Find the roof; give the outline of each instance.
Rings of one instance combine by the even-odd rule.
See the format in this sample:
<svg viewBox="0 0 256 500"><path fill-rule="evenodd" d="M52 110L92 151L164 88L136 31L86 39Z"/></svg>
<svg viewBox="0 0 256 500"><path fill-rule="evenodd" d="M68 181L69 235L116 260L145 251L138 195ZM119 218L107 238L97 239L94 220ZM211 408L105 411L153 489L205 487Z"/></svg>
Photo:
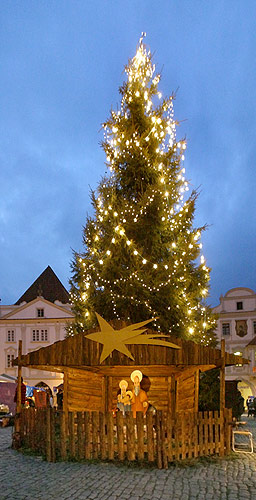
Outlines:
<svg viewBox="0 0 256 500"><path fill-rule="evenodd" d="M22 356L21 361L21 366L33 367L39 369L54 371L64 371L65 368L72 367L87 369L104 372L111 371L116 366L131 367L135 366L168 367L181 367L198 366L208 369L221 366L221 350L172 337L169 340L180 346L180 350L162 346L130 344L129 349L134 357L134 361L120 352L115 350L100 364L100 358L102 351L102 345L91 340L85 335L99 330L95 329L69 337L65 339ZM226 352L225 355L225 366L234 365L238 363L247 364L248 360ZM18 365L18 357L13 361L13 365ZM148 329L147 333L152 334L152 331Z"/></svg>
<svg viewBox="0 0 256 500"><path fill-rule="evenodd" d="M19 305L23 302L30 302L39 296L53 303L57 300L65 304L69 302L70 298L68 292L58 278L50 266L48 266L42 273L25 292L18 300L14 305Z"/></svg>

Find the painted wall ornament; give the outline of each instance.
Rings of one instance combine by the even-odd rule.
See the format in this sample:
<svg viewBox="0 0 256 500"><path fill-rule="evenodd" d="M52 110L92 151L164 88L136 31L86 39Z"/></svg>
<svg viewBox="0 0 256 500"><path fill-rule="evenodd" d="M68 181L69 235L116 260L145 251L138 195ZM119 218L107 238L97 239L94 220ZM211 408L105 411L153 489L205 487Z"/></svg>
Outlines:
<svg viewBox="0 0 256 500"><path fill-rule="evenodd" d="M120 390L121 388L121 392L117 397L117 408L125 415L126 412L131 411L131 403L132 397L133 395L131 391L127 391L128 383L126 380L121 380L119 384Z"/></svg>
<svg viewBox="0 0 256 500"><path fill-rule="evenodd" d="M100 364L115 350L119 351L134 361L134 358L126 346L130 344L139 344L161 346L168 347L176 349L180 349L181 347L173 343L163 340L159 340L164 337L169 338L168 335L153 333L143 335L147 328L142 329L135 331L157 318L154 318L131 325L129 325L119 330L115 330L112 326L97 313L95 313L101 330L100 332L96 332L86 335L87 338L96 342L103 344L103 348L100 360Z"/></svg>
<svg viewBox="0 0 256 500"><path fill-rule="evenodd" d="M136 418L136 414L137 412L141 412L145 415L149 405L148 403L148 399L147 395L145 391L141 389L140 384L142 380L143 376L141 371L139 370L135 370L132 372L130 377L134 385L134 387L132 393L132 398L131 402L132 406L133 417Z"/></svg>

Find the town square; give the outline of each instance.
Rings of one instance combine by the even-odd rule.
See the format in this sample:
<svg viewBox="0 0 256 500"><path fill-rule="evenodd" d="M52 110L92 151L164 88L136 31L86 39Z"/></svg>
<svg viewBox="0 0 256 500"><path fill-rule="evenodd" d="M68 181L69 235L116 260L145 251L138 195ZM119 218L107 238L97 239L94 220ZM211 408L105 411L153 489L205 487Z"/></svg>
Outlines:
<svg viewBox="0 0 256 500"><path fill-rule="evenodd" d="M0 11L2 78L1 82L0 257L0 499L193 500L256 500L256 381L255 154L255 3L251 0L205 2L201 0L131 0L127 2L108 0L5 0Z"/></svg>

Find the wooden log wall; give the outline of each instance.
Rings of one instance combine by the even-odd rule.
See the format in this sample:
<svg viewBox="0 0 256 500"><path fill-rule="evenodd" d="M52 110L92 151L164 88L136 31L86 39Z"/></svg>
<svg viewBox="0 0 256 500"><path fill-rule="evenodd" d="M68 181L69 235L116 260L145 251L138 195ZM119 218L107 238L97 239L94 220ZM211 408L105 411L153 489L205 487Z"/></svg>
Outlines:
<svg viewBox="0 0 256 500"><path fill-rule="evenodd" d="M213 365L220 366L222 356L220 350L183 340L174 337L170 337L170 341L178 345L181 349L175 349L150 345L129 345L129 349L134 358L134 361L118 351L113 351L109 357L100 365L99 360L103 349L102 345L87 338L85 334L81 333L57 342L48 346L26 354L21 357L21 366L46 367L58 368L59 367L82 366L130 366L132 367L142 365L182 365L186 366L191 365ZM226 365L248 362L230 353L226 353ZM88 334L99 330L98 327L87 332ZM14 367L19 364L18 357L13 363ZM148 333L155 333L148 329Z"/></svg>
<svg viewBox="0 0 256 500"><path fill-rule="evenodd" d="M65 371L64 377L66 381L64 394L64 398L66 398L65 407L68 411L87 411L91 410L100 411L105 411L105 398L104 377L101 375L83 370L70 368Z"/></svg>
<svg viewBox="0 0 256 500"><path fill-rule="evenodd" d="M154 416L149 411L144 418L142 413L138 413L135 420L130 412L124 417L120 411L115 418L111 412L68 412L67 419L65 413L51 409L41 410L31 409L22 411L21 429L22 445L34 449L46 456L47 461L74 459L125 460L155 462L158 468L168 468L168 464L176 461L203 456L217 454L221 456L230 453L232 417L232 410L199 413L187 412L176 414L175 418L168 412L158 411ZM37 437L41 436L38 442Z"/></svg>
<svg viewBox="0 0 256 500"><path fill-rule="evenodd" d="M176 412L180 412L188 410L192 410L195 411L195 407L197 403L198 393L199 388L196 383L197 381L195 375L196 371L190 372L181 376L177 379L176 386Z"/></svg>

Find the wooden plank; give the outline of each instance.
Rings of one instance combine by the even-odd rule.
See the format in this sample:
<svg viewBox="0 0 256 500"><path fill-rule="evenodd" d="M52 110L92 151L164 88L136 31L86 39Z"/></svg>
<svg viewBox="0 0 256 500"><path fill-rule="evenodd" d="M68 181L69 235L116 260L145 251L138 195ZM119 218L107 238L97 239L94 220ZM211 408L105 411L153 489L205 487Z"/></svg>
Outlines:
<svg viewBox="0 0 256 500"><path fill-rule="evenodd" d="M220 445L219 454L222 458L223 457L225 453L224 444L225 446L225 441L224 422L224 411L222 410L220 410L220 428L219 426L220 434Z"/></svg>
<svg viewBox="0 0 256 500"><path fill-rule="evenodd" d="M106 438L107 440L106 429L106 416L105 412L100 412L99 416L100 436L100 447L101 459L104 460L106 459L107 453L107 443Z"/></svg>
<svg viewBox="0 0 256 500"><path fill-rule="evenodd" d="M46 413L46 460L49 462L51 462L51 413L50 408L47 408Z"/></svg>
<svg viewBox="0 0 256 500"><path fill-rule="evenodd" d="M123 415L121 411L118 411L116 415L117 435L117 447L118 459L121 461L125 460L124 459L124 419Z"/></svg>
<svg viewBox="0 0 256 500"><path fill-rule="evenodd" d="M66 422L66 416L64 411L61 411L60 414L60 455L62 460L66 460L67 456L67 441Z"/></svg>
<svg viewBox="0 0 256 500"><path fill-rule="evenodd" d="M79 461L80 460L84 458L84 428L83 423L84 425L83 413L81 412L77 412L77 445L78 450L77 452Z"/></svg>
<svg viewBox="0 0 256 500"><path fill-rule="evenodd" d="M208 423L209 431L208 437L209 439L209 447L208 447L210 455L211 455L214 453L214 449L213 432L213 412L211 411L209 411L208 415L208 419L209 425Z"/></svg>
<svg viewBox="0 0 256 500"><path fill-rule="evenodd" d="M161 427L161 447L162 461L162 465L164 469L168 469L168 463L167 444L167 413L162 412Z"/></svg>
<svg viewBox="0 0 256 500"><path fill-rule="evenodd" d="M186 425L186 417L184 413L182 420L181 418L181 433L180 437L181 443L181 457L182 459L186 459L186 435L185 431Z"/></svg>
<svg viewBox="0 0 256 500"><path fill-rule="evenodd" d="M15 432L20 433L20 426L21 420L20 416L21 410L21 378L22 368L21 364L22 356L22 340L19 340L18 349L18 376L17 395L16 408L16 412L19 416L15 419Z"/></svg>
<svg viewBox="0 0 256 500"><path fill-rule="evenodd" d="M203 417L204 423L203 423L204 441L204 454L207 455L209 454L209 421L208 412L206 411L204 412L203 413Z"/></svg>
<svg viewBox="0 0 256 500"><path fill-rule="evenodd" d="M84 413L84 423L85 441L85 458L88 459L86 460L91 459L91 440L90 421L90 412L86 411Z"/></svg>
<svg viewBox="0 0 256 500"><path fill-rule="evenodd" d="M194 411L197 412L198 412L199 396L199 387L200 373L197 369L194 375Z"/></svg>
<svg viewBox="0 0 256 500"><path fill-rule="evenodd" d="M97 459L99 455L99 444L98 440L99 434L99 412L93 411L92 414L92 454L94 459Z"/></svg>
<svg viewBox="0 0 256 500"><path fill-rule="evenodd" d="M162 413L161 411L157 411L156 414L156 445L157 461L157 465L159 469L162 469L163 464L162 463L162 451L161 440L162 436L161 431L161 427Z"/></svg>
<svg viewBox="0 0 256 500"><path fill-rule="evenodd" d="M126 423L127 446L127 456L128 460L133 461L135 460L135 436L134 421L133 417L132 412L128 412L125 419Z"/></svg>
<svg viewBox="0 0 256 500"><path fill-rule="evenodd" d="M193 415L194 425L194 437L193 435L194 443L194 456L195 458L198 457L199 443L199 428L198 413L196 413Z"/></svg>
<svg viewBox="0 0 256 500"><path fill-rule="evenodd" d="M172 413L170 412L168 412L167 417L167 442L168 458L169 462L172 462L173 460L173 436L172 438L173 430L173 424Z"/></svg>
<svg viewBox="0 0 256 500"><path fill-rule="evenodd" d="M179 424L179 416L176 412L174 423L174 427L175 445L175 458L176 460L180 460L180 442L179 437L180 433Z"/></svg>
<svg viewBox="0 0 256 500"><path fill-rule="evenodd" d="M51 460L52 462L56 462L56 443L55 434L56 422L55 424L56 413L54 409L52 408L50 408L50 415L51 433Z"/></svg>
<svg viewBox="0 0 256 500"><path fill-rule="evenodd" d="M137 454L138 460L144 460L144 419L143 412L137 412L136 415L137 436Z"/></svg>
<svg viewBox="0 0 256 500"><path fill-rule="evenodd" d="M71 458L75 458L76 454L76 446L75 435L75 431L74 420L75 422L74 416L74 412L70 412L69 410L68 415L68 421L69 441L69 453Z"/></svg>
<svg viewBox="0 0 256 500"><path fill-rule="evenodd" d="M220 377L220 410L223 411L224 411L225 407L225 339L221 339L221 358Z"/></svg>
<svg viewBox="0 0 256 500"><path fill-rule="evenodd" d="M203 416L202 412L199 412L198 416L199 422L198 430L199 442L199 456L203 456L204 446L203 428Z"/></svg>
<svg viewBox="0 0 256 500"><path fill-rule="evenodd" d="M110 376L106 378L107 386L107 408L108 412L112 412L113 408L113 394L112 396L113 390L113 380L111 376Z"/></svg>
<svg viewBox="0 0 256 500"><path fill-rule="evenodd" d="M107 415L107 426L108 446L108 458L109 460L113 460L114 458L114 423L113 414L112 412L108 412Z"/></svg>
<svg viewBox="0 0 256 500"><path fill-rule="evenodd" d="M149 462L153 462L155 457L154 456L154 442L153 423L153 416L152 412L148 411L146 414L146 418L147 438L147 452L148 460Z"/></svg>
<svg viewBox="0 0 256 500"><path fill-rule="evenodd" d="M219 424L219 413L216 409L216 411L214 411L213 429L214 435L214 449L215 453L219 453L220 447L220 443Z"/></svg>

